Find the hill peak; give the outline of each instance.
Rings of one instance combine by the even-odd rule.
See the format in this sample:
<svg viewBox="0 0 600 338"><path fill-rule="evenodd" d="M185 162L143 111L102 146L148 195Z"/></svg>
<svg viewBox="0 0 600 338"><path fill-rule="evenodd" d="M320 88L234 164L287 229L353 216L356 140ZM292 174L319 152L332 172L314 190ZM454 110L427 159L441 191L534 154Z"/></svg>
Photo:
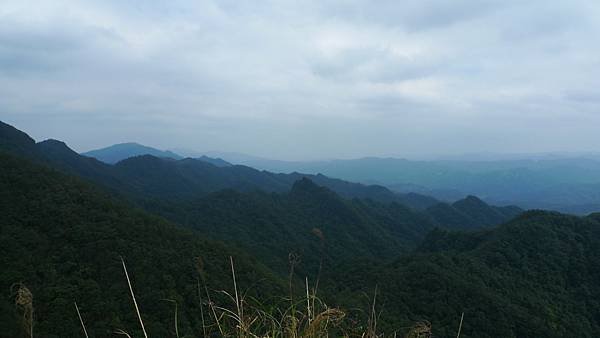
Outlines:
<svg viewBox="0 0 600 338"><path fill-rule="evenodd" d="M170 151L164 151L134 142L127 142L112 145L107 147L86 152L86 153L81 154L89 157L93 157L105 163L114 164L131 157L143 155L150 155L161 158L170 158L178 160L183 158L181 156Z"/></svg>
<svg viewBox="0 0 600 338"><path fill-rule="evenodd" d="M44 146L48 146L64 148L71 150L66 144L65 142L59 140L53 139L48 139L37 143L40 145Z"/></svg>
<svg viewBox="0 0 600 338"><path fill-rule="evenodd" d="M452 206L457 207L463 207L467 206L472 207L490 207L489 205L479 198L473 195L469 195L462 199L457 201L452 204Z"/></svg>
<svg viewBox="0 0 600 338"><path fill-rule="evenodd" d="M30 136L14 127L1 121L0 122L0 150L4 150L8 152L16 153L22 155L29 156L35 152L35 142Z"/></svg>
<svg viewBox="0 0 600 338"><path fill-rule="evenodd" d="M54 154L51 156L57 156L63 158L66 156L70 158L76 157L80 156L76 152L69 147L65 142L59 140L53 139L48 139L41 142L37 143L37 147L45 154Z"/></svg>
<svg viewBox="0 0 600 338"><path fill-rule="evenodd" d="M323 188L321 187L316 184L310 179L306 177L302 177L302 178L294 182L291 191L294 192L319 191Z"/></svg>

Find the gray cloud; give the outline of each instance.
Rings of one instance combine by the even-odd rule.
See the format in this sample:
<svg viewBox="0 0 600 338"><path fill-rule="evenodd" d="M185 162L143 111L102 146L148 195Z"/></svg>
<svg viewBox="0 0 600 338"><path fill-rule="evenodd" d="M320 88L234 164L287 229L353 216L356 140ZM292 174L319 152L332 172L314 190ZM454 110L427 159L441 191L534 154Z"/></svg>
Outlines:
<svg viewBox="0 0 600 338"><path fill-rule="evenodd" d="M593 0L557 1L467 1L418 0L402 1L210 1L127 1L6 0L0 8L0 118L30 132L35 138L60 137L80 151L123 141L136 141L164 148L173 147L246 152L262 156L292 159L493 151L508 152L593 150L600 139L590 126L600 124L600 101L594 91L600 84L599 3Z"/></svg>

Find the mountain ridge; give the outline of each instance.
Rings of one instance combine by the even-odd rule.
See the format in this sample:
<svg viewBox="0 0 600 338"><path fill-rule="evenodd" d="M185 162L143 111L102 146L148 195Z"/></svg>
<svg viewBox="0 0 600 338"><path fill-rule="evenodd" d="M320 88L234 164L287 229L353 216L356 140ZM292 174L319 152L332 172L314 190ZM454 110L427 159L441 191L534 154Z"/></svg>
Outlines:
<svg viewBox="0 0 600 338"><path fill-rule="evenodd" d="M134 142L125 142L116 144L106 147L88 151L81 154L88 157L92 157L109 164L114 164L127 158L142 155L152 155L156 157L163 158L182 159L183 157L169 150L161 150Z"/></svg>

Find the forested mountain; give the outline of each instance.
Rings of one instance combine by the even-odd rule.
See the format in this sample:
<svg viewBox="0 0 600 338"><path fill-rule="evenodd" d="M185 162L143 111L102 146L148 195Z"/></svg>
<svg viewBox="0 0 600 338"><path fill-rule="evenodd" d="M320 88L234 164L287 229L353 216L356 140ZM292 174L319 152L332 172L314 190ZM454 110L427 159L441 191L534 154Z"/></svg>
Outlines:
<svg viewBox="0 0 600 338"><path fill-rule="evenodd" d="M286 173L297 171L309 174L321 173L325 175L355 182L383 185L397 192L413 192L432 196L441 200L455 200L470 195L476 195L489 203L498 204L515 204L525 208L542 208L578 214L585 214L600 210L600 161L597 157L572 157L494 160L441 160L419 161L394 158L366 158L347 160L339 160L304 162L289 162L222 154L223 158L233 163L248 165L260 169Z"/></svg>
<svg viewBox="0 0 600 338"><path fill-rule="evenodd" d="M237 244L249 251L253 252L264 261L270 262L270 266L286 269L288 253L293 252L301 255L305 266L310 267L317 265L322 255L330 261L350 260L358 256L386 260L412 248L436 225L427 214L419 213L397 203L383 204L368 200L345 200L330 190L317 185L307 178L295 182L290 192L281 194L260 192L247 193L231 190L219 191L188 203L178 205L169 209L170 205L160 204L145 206L150 210L193 228L214 238Z"/></svg>
<svg viewBox="0 0 600 338"><path fill-rule="evenodd" d="M182 159L183 157L173 152L160 150L136 143L131 142L129 143L122 143L99 149L89 151L81 154L82 155L95 158L103 162L110 164L114 164L125 159L132 157L144 155L150 155L161 158Z"/></svg>
<svg viewBox="0 0 600 338"><path fill-rule="evenodd" d="M600 216L594 215L582 218L541 211L531 211L500 227L479 232L461 233L436 230L430 233L416 252L383 266L371 263L340 267L335 279L345 281L331 285L338 298L348 306L356 305L366 285L372 290L379 285L382 322L392 323L397 328L416 320L430 321L435 336L448 337L455 335L458 321L464 311L464 323L461 337L597 337L600 333L600 225Z"/></svg>
<svg viewBox="0 0 600 338"><path fill-rule="evenodd" d="M381 186L370 186L329 178L322 175L286 174L275 174L240 165L230 166L222 164L218 166L201 159L188 158L180 160L167 159L149 155L136 156L119 162L114 165L110 165L89 157L79 155L62 142L54 140L48 140L37 143L26 134L0 121L0 142L1 149L36 160L104 185L114 190L139 198L171 198L175 199L195 197L228 188L244 191L262 190L269 192L284 192L289 190L295 181L303 177L309 177L319 184L335 191L348 198L369 198L384 202L396 201L417 208L423 208L436 203L435 199L415 194L396 194Z"/></svg>
<svg viewBox="0 0 600 338"><path fill-rule="evenodd" d="M215 239L234 243L247 250L254 251L263 259L282 269L287 268L287 253L297 252L303 255L307 266L315 266L322 254L312 230L319 229L327 240L327 259L344 260L357 256L387 260L404 251L411 250L432 228L467 229L496 225L517 215L520 209L504 213L498 208L489 206L473 197L450 206L426 197L412 195L408 198L418 201L423 207L438 203L422 212L404 206L407 196L398 196L381 186L369 186L332 179L322 175L274 174L243 166L218 167L206 162L194 159L172 160L146 155L130 158L111 165L77 154L60 141L50 140L37 143L23 135L11 143L24 143L17 149L28 149L24 154L44 163L95 182L126 198L147 210L183 225L194 228ZM449 208L451 212L441 213L435 208Z"/></svg>
<svg viewBox="0 0 600 338"><path fill-rule="evenodd" d="M459 229L473 229L497 225L516 216L522 212L520 208L512 206L502 207L491 206L474 196L469 196L451 204L439 203L426 209L426 213L432 217L442 228Z"/></svg>
<svg viewBox="0 0 600 338"><path fill-rule="evenodd" d="M472 230L491 227L515 217L522 211L515 207L492 207L472 195L450 205L422 196L410 196L411 200L419 200L421 211L403 204L403 198L380 186L368 186L329 178L323 175L276 174L236 165L219 167L197 159L165 159L147 155L129 158L112 165L77 154L60 141L52 140L37 143L23 133L5 125L0 133L1 241L6 253L2 258L1 287L8 290L16 283L26 283L36 298L36 325L47 337L60 336L64 326L68 336L75 336L78 328L71 301L78 301L96 336L104 336L117 327L135 330L135 320L118 256L123 256L130 264L141 306L145 309L153 332L169 337L170 307L159 299L176 299L183 307L180 325L187 332L198 332L197 277L192 258L202 256L206 266L209 284L222 286L228 281L227 256L234 255L239 265L241 282L249 286L258 281L266 281L252 292L259 294L285 294L282 280L288 273L292 253L296 274L314 279L323 268L324 297L335 304L355 306L360 276L348 277L366 261L365 274L411 280L408 286L416 288L422 275L414 276L404 270L394 271L400 261L411 267L435 264L437 255L462 255L465 247L474 252L479 240L496 231L445 234L436 228ZM449 323L456 321L449 312L428 312L426 307L407 313L404 304L385 311L390 315L402 315L401 319L384 321L390 328L413 321L415 315L432 320L438 332L450 332ZM2 298L0 305L4 313L1 324L11 336L19 322L10 298ZM396 282L391 282L381 291L393 296L399 293ZM370 279L360 291L370 290L374 286ZM484 278L477 269L467 278ZM433 281L423 289L438 292ZM424 294L410 302L430 301ZM466 274L468 267L458 266L456 270ZM508 277L512 283L519 273ZM474 319L472 329L480 329Z"/></svg>
<svg viewBox="0 0 600 338"><path fill-rule="evenodd" d="M251 292L258 294L281 293L284 288L278 278L265 267L246 254L220 243L208 241L197 233L169 223L163 219L132 208L80 180L8 155L0 153L0 260L0 288L4 296L0 297L0 337L21 337L23 316L16 311L14 302L17 283L23 283L33 293L34 319L34 334L38 337L81 337L81 330L74 304L76 300L86 321L88 333L93 337L111 337L118 328L137 336L141 334L121 264L120 256L128 263L128 268L148 330L158 337L172 337L173 304L160 299L176 300L180 306L179 317L179 330L198 337L202 331L197 291L198 275L196 257L201 257L208 287L230 290L231 282L229 256L235 256L237 278L244 285L255 285Z"/></svg>

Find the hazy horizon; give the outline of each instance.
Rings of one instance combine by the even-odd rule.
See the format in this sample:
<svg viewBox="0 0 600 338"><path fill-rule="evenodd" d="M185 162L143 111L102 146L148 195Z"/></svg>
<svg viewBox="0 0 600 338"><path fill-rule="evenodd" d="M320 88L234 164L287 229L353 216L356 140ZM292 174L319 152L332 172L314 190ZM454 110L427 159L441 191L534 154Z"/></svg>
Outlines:
<svg viewBox="0 0 600 338"><path fill-rule="evenodd" d="M451 153L428 153L394 154L376 155L368 154L346 157L337 156L308 158L299 158L291 156L285 157L278 157L249 153L238 151L227 151L211 149L206 150L189 148L184 146L171 148L153 143L144 143L133 140L127 140L98 146L98 147L87 149L79 149L71 144L63 138L57 137L36 137L28 131L13 125L13 126L29 135L37 142L53 139L65 142L73 150L81 154L114 146L124 144L137 144L143 146L150 147L162 151L171 151L183 157L197 157L204 156L213 157L244 158L258 160L262 160L292 162L311 162L345 160L353 160L370 158L385 159L403 159L411 161L499 161L526 160L542 160L586 158L591 159L600 160L600 151L567 151L527 152L493 152L489 151L475 152ZM1 121L7 123L10 121Z"/></svg>
<svg viewBox="0 0 600 338"><path fill-rule="evenodd" d="M437 1L385 1L375 4L365 1L268 1L257 3L230 1L157 1L140 3L125 1L5 1L0 8L0 118L38 139L58 138L79 152L131 141L162 149L188 148L197 151L238 152L266 158L289 160L376 157L421 158L483 153L496 154L595 153L600 140L600 94L600 45L595 43L600 32L600 2L588 0L564 1Z"/></svg>

